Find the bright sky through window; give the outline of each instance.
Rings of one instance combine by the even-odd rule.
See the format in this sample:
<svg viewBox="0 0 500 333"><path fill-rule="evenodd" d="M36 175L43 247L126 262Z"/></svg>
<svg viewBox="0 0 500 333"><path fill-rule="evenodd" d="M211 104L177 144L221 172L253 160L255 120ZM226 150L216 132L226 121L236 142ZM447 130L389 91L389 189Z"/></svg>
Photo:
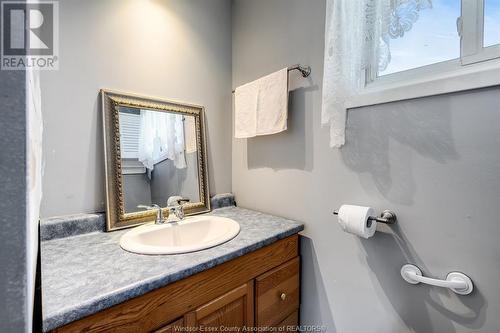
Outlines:
<svg viewBox="0 0 500 333"><path fill-rule="evenodd" d="M420 11L418 20L414 24L410 31L406 32L403 37L390 40L391 60L389 64L385 70L379 73L380 76L450 60L460 58L460 38L457 32L456 21L460 14L461 9L460 0L434 0L432 3L432 8L427 8ZM490 2L500 3L500 0L490 0ZM498 30L495 37L498 38Z"/></svg>
<svg viewBox="0 0 500 333"><path fill-rule="evenodd" d="M500 44L500 0L485 0L484 19L484 48L495 44Z"/></svg>

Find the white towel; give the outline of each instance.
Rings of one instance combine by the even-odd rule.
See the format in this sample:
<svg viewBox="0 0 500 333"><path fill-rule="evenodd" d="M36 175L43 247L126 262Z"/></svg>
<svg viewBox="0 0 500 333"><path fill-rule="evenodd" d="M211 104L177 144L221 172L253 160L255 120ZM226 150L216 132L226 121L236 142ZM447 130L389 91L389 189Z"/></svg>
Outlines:
<svg viewBox="0 0 500 333"><path fill-rule="evenodd" d="M235 93L235 138L247 138L262 135L274 134L283 131L287 129L288 93L288 70L285 68L276 72L236 88Z"/></svg>

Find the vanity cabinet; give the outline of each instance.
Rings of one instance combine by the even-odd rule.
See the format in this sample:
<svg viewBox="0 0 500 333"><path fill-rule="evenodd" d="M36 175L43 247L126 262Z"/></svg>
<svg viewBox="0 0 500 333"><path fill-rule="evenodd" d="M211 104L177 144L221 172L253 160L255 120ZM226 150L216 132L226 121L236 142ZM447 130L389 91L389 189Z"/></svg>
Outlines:
<svg viewBox="0 0 500 333"><path fill-rule="evenodd" d="M298 324L300 287L300 264L298 235L297 234L217 266L102 311L59 328L53 331L58 333L75 332L153 332L158 333L239 331L250 330L255 326L259 327L259 332L266 331L274 332L293 331Z"/></svg>

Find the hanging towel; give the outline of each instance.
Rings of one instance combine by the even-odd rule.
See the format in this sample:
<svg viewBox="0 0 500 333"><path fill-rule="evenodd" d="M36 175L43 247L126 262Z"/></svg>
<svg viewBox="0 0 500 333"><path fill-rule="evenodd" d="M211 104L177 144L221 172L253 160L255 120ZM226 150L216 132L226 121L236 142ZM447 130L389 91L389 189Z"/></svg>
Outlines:
<svg viewBox="0 0 500 333"><path fill-rule="evenodd" d="M247 138L262 135L274 134L283 131L287 129L288 93L288 70L285 68L276 72L236 88L235 93L235 138Z"/></svg>

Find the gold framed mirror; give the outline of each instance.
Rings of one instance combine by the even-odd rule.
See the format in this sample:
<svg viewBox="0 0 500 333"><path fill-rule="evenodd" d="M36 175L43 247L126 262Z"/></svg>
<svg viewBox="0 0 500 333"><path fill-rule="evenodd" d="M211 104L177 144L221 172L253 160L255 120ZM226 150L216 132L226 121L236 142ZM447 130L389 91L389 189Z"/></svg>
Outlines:
<svg viewBox="0 0 500 333"><path fill-rule="evenodd" d="M210 211L204 115L204 108L200 106L102 89L101 95L104 135L106 190L106 221L108 231L120 229L154 221L157 212L151 209L143 210L137 206L151 206L155 204L160 206L165 216L168 214L167 203L170 199L180 198L190 200L183 206L186 216Z"/></svg>

